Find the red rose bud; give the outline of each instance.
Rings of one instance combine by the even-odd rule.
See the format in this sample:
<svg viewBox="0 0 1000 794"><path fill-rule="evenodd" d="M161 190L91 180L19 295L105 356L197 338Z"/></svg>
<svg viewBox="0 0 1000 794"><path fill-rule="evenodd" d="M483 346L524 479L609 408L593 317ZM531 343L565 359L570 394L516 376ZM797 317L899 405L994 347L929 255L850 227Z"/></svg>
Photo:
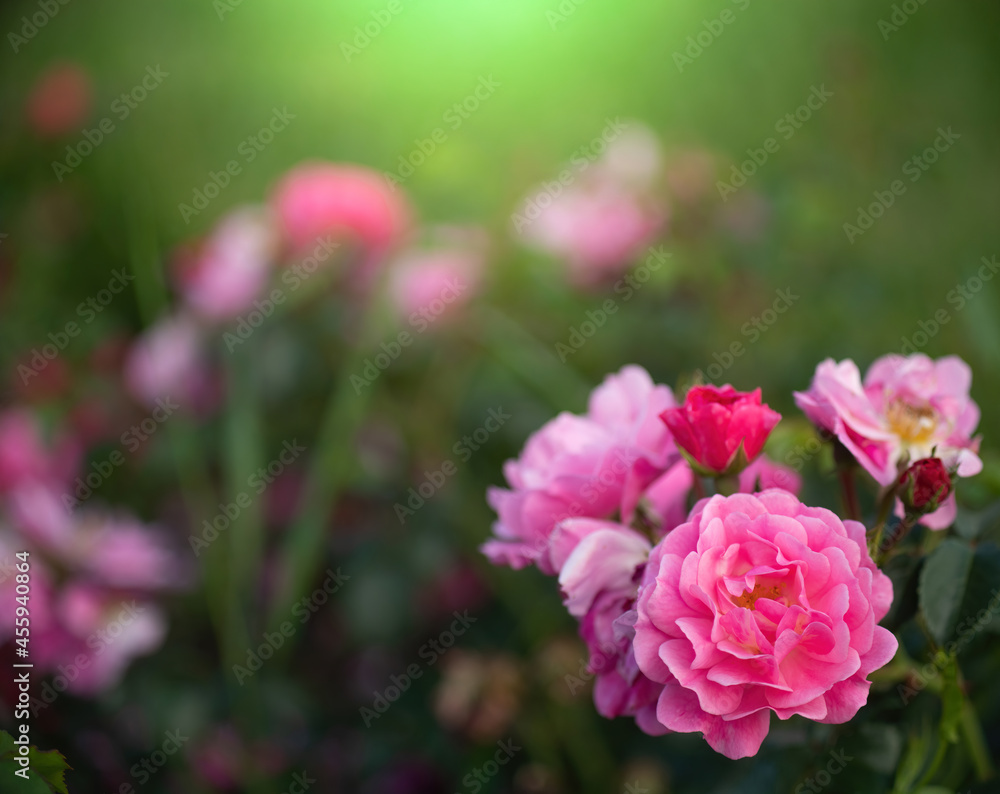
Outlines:
<svg viewBox="0 0 1000 794"><path fill-rule="evenodd" d="M697 386L690 389L682 406L664 411L660 416L670 430L677 444L697 471L707 476L732 475L738 473L759 455L769 434L780 419L780 415L761 402L761 392L759 388L750 393L740 392L728 384L721 387L711 385Z"/></svg>
<svg viewBox="0 0 1000 794"><path fill-rule="evenodd" d="M899 495L907 512L921 515L933 512L938 509L951 492L952 487L951 478L943 462L938 458L926 458L914 462L899 478Z"/></svg>

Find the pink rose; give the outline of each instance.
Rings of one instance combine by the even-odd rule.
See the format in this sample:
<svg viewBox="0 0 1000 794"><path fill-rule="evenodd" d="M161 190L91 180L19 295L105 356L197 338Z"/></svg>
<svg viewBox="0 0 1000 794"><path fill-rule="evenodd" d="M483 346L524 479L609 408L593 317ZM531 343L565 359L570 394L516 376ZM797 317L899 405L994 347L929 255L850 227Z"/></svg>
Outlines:
<svg viewBox="0 0 1000 794"><path fill-rule="evenodd" d="M516 230L534 247L566 260L571 278L575 283L585 286L601 283L618 276L647 248L655 241L665 221L665 212L652 202L614 184L600 184L592 187L572 186L553 199L545 190L530 198L515 220L517 226L521 216L529 219ZM530 220L530 208L543 196L550 200L535 220Z"/></svg>
<svg viewBox="0 0 1000 794"><path fill-rule="evenodd" d="M629 522L644 488L676 461L676 452L667 430L656 417L675 402L668 387L655 385L645 369L632 365L607 378L591 395L588 412L584 417L563 412L530 437L520 458L506 462L504 472L511 489L490 488L487 499L499 515L494 527L495 539L488 541L481 549L494 563L520 568L538 560L540 569L549 574L556 572L542 556L554 527L564 519L574 517L609 518L617 514Z"/></svg>
<svg viewBox="0 0 1000 794"><path fill-rule="evenodd" d="M831 358L819 364L809 391L795 393L796 403L816 426L834 435L882 486L892 485L907 462L937 455L961 477L971 476L981 471L982 463L978 456L979 439L972 437L979 420L979 408L969 395L972 371L959 357L949 356L933 361L922 353L906 357L892 354L876 360L869 369L862 384L857 366L850 359L836 364Z"/></svg>
<svg viewBox="0 0 1000 794"><path fill-rule="evenodd" d="M439 319L456 316L461 308L480 291L484 267L483 254L473 245L456 244L423 250L410 250L394 260L389 266L389 297L400 319L414 325L420 330Z"/></svg>
<svg viewBox="0 0 1000 794"><path fill-rule="evenodd" d="M661 417L673 435L677 445L683 449L698 468L709 474L731 473L734 468L741 470L760 453L769 434L780 419L780 415L761 402L761 389L749 393L739 392L728 384L721 387L710 385L692 387L688 392L683 405L663 412ZM742 444L743 458L737 459Z"/></svg>
<svg viewBox="0 0 1000 794"><path fill-rule="evenodd" d="M604 717L633 716L643 730L657 735L666 731L655 719L656 702L663 685L652 681L641 673L635 663L627 630L624 634L616 623L634 604L640 578L652 546L646 537L629 528L613 522L581 518L561 522L552 534L547 552L548 566L559 572L559 582L568 611L580 621L580 633L589 650L588 671L595 675L594 698L597 711Z"/></svg>
<svg viewBox="0 0 1000 794"><path fill-rule="evenodd" d="M892 599L892 583L873 563L866 548L864 527L858 522L842 521L827 509L806 507L788 492L775 489L755 495L714 496L698 505L687 522L669 533L653 550L639 592L633 649L640 672L664 686L657 705L657 719L668 729L680 732L702 732L712 748L732 759L755 755L768 731L770 710L784 720L795 714L826 723L845 723L866 703L870 684L866 676L892 659L898 644L891 632L875 624L888 612Z"/></svg>
<svg viewBox="0 0 1000 794"><path fill-rule="evenodd" d="M124 379L128 391L136 400L150 408L155 408L163 401L176 400L184 410L196 412L209 409L215 401L215 381L203 348L203 332L191 317L182 314L163 318L146 330L133 344L128 352L124 368Z"/></svg>
<svg viewBox="0 0 1000 794"><path fill-rule="evenodd" d="M217 322L232 319L253 306L253 301L261 296L268 284L277 241L271 218L266 211L256 207L244 207L227 214L193 256L181 257L175 276L184 300L203 319Z"/></svg>
<svg viewBox="0 0 1000 794"><path fill-rule="evenodd" d="M400 240L410 224L411 209L401 193L390 187L381 174L361 166L318 162L300 164L284 176L274 190L271 203L286 238L295 253L306 253L328 235L336 239L346 237L362 246L368 264L373 264Z"/></svg>

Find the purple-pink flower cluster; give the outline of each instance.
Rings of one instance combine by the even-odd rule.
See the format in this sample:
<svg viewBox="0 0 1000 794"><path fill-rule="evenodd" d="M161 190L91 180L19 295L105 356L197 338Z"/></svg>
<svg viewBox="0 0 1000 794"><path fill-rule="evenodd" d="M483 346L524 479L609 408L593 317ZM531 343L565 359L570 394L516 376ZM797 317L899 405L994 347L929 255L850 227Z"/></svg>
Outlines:
<svg viewBox="0 0 1000 794"><path fill-rule="evenodd" d="M47 442L36 417L28 410L8 409L0 417L0 644L14 638L15 626L29 627L30 657L37 670L57 674L58 688L82 695L93 694L116 684L133 658L153 651L162 643L167 631L166 615L157 602L158 595L186 586L190 574L161 533L127 513L78 504L73 495L80 475L81 443L69 436L56 436ZM15 622L16 566L19 552L28 552L30 605L27 621Z"/></svg>

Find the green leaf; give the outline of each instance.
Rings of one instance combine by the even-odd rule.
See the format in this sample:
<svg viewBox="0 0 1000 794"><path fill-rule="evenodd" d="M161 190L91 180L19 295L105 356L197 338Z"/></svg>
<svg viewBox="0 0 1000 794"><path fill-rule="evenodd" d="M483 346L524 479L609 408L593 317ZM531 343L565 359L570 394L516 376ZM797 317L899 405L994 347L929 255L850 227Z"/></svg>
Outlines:
<svg viewBox="0 0 1000 794"><path fill-rule="evenodd" d="M956 642L963 647L976 635L983 630L1000 632L1000 547L991 542L983 542L976 548L970 573L962 602L958 612L956 627Z"/></svg>
<svg viewBox="0 0 1000 794"><path fill-rule="evenodd" d="M953 538L948 538L930 554L920 574L918 594L921 611L934 638L942 644L950 637L958 621L959 610L963 599L974 556L972 549L966 544Z"/></svg>
<svg viewBox="0 0 1000 794"><path fill-rule="evenodd" d="M55 794L69 794L64 779L65 772L71 768L62 754L55 750L41 751L32 746L29 753L29 763L30 769L43 779Z"/></svg>
<svg viewBox="0 0 1000 794"><path fill-rule="evenodd" d="M65 772L71 768L62 754L55 750L43 751L32 745L29 749L29 778L18 785L17 792L29 794L69 794L64 779ZM0 731L0 780L8 780L13 777L15 772L22 767L16 760L18 749L12 736L4 731Z"/></svg>
<svg viewBox="0 0 1000 794"><path fill-rule="evenodd" d="M929 786L925 786L921 788L913 794L954 794L953 790L944 786L934 785Z"/></svg>

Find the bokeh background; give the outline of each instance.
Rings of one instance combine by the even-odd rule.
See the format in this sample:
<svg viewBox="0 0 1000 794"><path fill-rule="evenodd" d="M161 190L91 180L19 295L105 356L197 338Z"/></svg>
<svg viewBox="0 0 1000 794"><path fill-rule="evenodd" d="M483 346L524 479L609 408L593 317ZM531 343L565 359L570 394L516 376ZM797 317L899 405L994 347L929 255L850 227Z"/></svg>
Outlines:
<svg viewBox="0 0 1000 794"><path fill-rule="evenodd" d="M660 382L682 387L696 376L754 389L786 417L771 450L779 461L812 438L791 400L823 357L852 358L863 367L887 351L961 355L973 367L987 469L962 491L969 508L982 507L1000 491L997 457L1000 320L997 281L969 282L998 251L996 212L1000 204L999 10L995 5L842 1L836 4L538 2L499 0L350 3L180 0L166 5L72 0L68 3L8 2L0 14L0 162L0 324L4 406L26 406L46 429L90 427L80 471L120 448L120 433L149 414L124 387L120 369L130 343L179 303L171 260L237 206L265 202L282 176L304 161L327 160L393 173L430 139L434 148L395 191L414 207L413 240L442 226L473 228L483 251L475 289L359 391L349 380L406 326L378 296L364 320L354 293L335 280L267 322L231 353L221 324L210 344L220 386L212 409L171 418L95 490L94 502L124 508L170 535L193 581L160 599L170 630L161 647L134 660L121 680L90 696L63 695L34 722L33 742L67 755L70 791L288 791L303 770L322 792L788 792L812 775L833 741L830 727L778 722L758 758L728 763L693 736L647 738L628 720L604 721L593 710L588 688L566 684L586 654L552 582L533 573L491 569L478 552L493 518L483 496L530 433L560 410L583 411L589 389L626 363L640 363ZM649 130L660 143L650 190L663 216L656 232L600 277L580 279L559 253L523 239L511 215L605 131L610 118ZM903 739L889 727L926 706L896 702L868 710L844 732L862 760L838 776L830 791L889 791ZM277 595L288 548L298 548L296 595L309 597L331 569L350 577L250 679L240 684L231 669L290 603ZM192 555L188 538L293 438L306 448L203 558ZM28 385L17 369L124 267L135 279ZM75 72L58 102L70 121L29 109L40 80L68 63ZM826 452L804 459L805 499L834 505ZM176 729L191 739L143 784L129 771ZM422 674L385 713L367 722L361 710L414 662ZM656 245L671 256L625 301L613 286ZM185 218L181 207L233 158L242 168L204 209ZM107 116L115 128L67 175L52 167ZM402 523L397 506L449 460L456 471ZM862 235L844 230L899 178L906 188ZM780 145L733 194L718 189L769 137ZM1000 689L975 693L994 754L1000 746ZM620 307L579 349L559 348L611 297ZM832 94L786 139L775 127L817 89ZM242 147L278 109L291 119L248 163ZM466 611L476 621L443 655L420 653ZM122 119L114 102L151 71L165 75ZM467 781L509 739L521 749L486 783ZM466 457L455 446L483 426L492 408L510 416ZM789 309L755 335L748 331L781 291L797 296ZM925 169L906 164L939 141L942 129L957 135ZM997 664L997 648L981 639L969 666ZM472 111L454 112L481 85L493 86ZM320 530L300 544L305 513ZM322 473L317 494L302 485L311 471ZM24 22L39 14L47 21L28 37Z"/></svg>

